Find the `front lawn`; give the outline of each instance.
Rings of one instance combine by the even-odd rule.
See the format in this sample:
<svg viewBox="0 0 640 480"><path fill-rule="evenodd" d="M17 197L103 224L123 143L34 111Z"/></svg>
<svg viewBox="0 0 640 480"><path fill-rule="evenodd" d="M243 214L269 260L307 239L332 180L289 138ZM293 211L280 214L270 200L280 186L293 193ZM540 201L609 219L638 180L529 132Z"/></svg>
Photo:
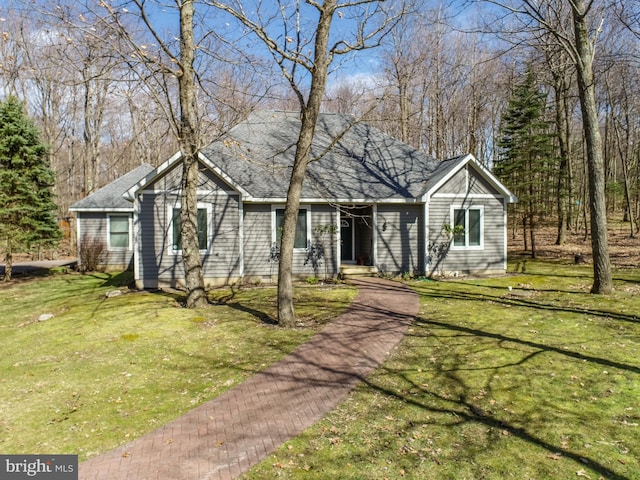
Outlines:
<svg viewBox="0 0 640 480"><path fill-rule="evenodd" d="M273 327L276 302L275 288L217 290L211 295L216 305L200 310L182 309L175 294L128 291L125 286L132 279L128 273L116 275L103 274L87 275L65 274L0 286L0 429L0 451L6 454L66 453L79 454L80 460L111 449L158 427L226 390L281 358L315 333L322 324L348 306L357 291L344 286L300 287L296 288L296 309L302 325L294 330ZM107 298L106 292L121 290L125 294Z"/></svg>
<svg viewBox="0 0 640 480"><path fill-rule="evenodd" d="M590 296L591 267L524 261L514 263L511 275L494 279L443 281L416 281L411 284L421 298L421 314L391 358L330 415L288 443L242 478L441 479L640 479L640 269L615 273L615 293L608 296Z"/></svg>

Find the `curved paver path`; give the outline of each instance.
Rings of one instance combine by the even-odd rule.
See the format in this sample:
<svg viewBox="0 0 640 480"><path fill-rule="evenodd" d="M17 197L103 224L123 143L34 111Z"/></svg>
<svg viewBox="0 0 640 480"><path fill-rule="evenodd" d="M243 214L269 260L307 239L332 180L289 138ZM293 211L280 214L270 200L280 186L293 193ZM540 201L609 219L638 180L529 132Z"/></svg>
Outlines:
<svg viewBox="0 0 640 480"><path fill-rule="evenodd" d="M214 399L198 407L161 428L119 448L81 463L79 469L79 480L113 480L195 480L232 479L251 468L287 440L296 436L338 405L355 385L381 364L394 346L400 341L419 308L418 296L412 290L400 283L379 279L367 278L354 281L360 290L351 306L321 331L282 360Z"/></svg>

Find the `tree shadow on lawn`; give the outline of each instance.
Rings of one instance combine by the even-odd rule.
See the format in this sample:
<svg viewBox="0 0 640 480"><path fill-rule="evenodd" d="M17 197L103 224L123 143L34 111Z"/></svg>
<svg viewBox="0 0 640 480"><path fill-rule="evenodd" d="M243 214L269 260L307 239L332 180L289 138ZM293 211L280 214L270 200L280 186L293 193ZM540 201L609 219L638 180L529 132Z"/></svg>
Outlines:
<svg viewBox="0 0 640 480"><path fill-rule="evenodd" d="M640 368L602 358L590 356L539 343L485 331L417 317L414 326L427 329L431 327L444 333L429 332L427 336L408 332L408 336L430 337L455 336L474 337L478 342L484 339L528 347L518 360L505 362L498 365L472 367L463 356L450 352L445 353L446 361L435 362L432 368L426 367L438 377L427 383L418 382L409 378L415 374L415 370L392 369L386 366L380 367L376 374L363 381L369 388L426 412L453 418L450 422L443 422L428 416L424 424L449 428L458 427L468 424L485 425L496 439L504 435L510 435L548 451L548 458L566 458L591 469L606 478L624 480L629 478L614 471L597 459L573 451L565 445L556 445L535 434L535 418L540 412L532 412L531 418L524 412L510 412L518 418L517 423L499 417L500 408L478 401L478 387L470 388L459 373L464 371L479 370L488 370L487 382L481 389L483 399L492 399L492 380L500 369L523 365L543 353L550 353L640 374ZM387 385L401 385L396 388ZM491 445L493 441L487 441L487 445Z"/></svg>
<svg viewBox="0 0 640 480"><path fill-rule="evenodd" d="M576 265L571 263L563 262L557 262L558 267L563 268L562 274L548 271L535 271L537 268L529 269L528 265L529 259L513 259L509 258L509 264L515 264L513 270L509 269L508 275L518 276L523 274L528 276L537 277L553 277L562 278L581 279L593 282L593 271L591 266L585 266L585 271L576 271ZM638 269L630 269L615 269L612 275L614 282L639 284L640 278L636 273ZM554 264L547 262L547 267ZM574 292L562 291L566 293L576 293ZM574 269L570 272L566 269ZM546 291L557 291L555 290L543 290ZM491 287L495 289L501 287ZM589 267L588 271L586 267Z"/></svg>
<svg viewBox="0 0 640 480"><path fill-rule="evenodd" d="M572 460L579 465L583 465L606 478L618 480L629 480L630 478L616 472L599 461L582 453L575 452L562 445L555 445L536 435L529 428L520 426L499 417L487 409L477 406L470 397L471 389L459 378L449 373L448 378L454 380L458 385L457 391L462 392L454 396L444 395L425 385L412 382L406 374L381 367L378 375L391 375L399 378L410 387L400 391L383 386L368 378L363 382L373 390L429 413L454 418L451 422L442 422L429 417L422 423L438 427L452 428L470 424L485 425L496 439L508 434L548 452L548 457L556 459L560 457ZM526 423L526 417L520 413L520 423ZM486 445L492 445L494 441L488 441ZM531 358L527 357L523 362Z"/></svg>
<svg viewBox="0 0 640 480"><path fill-rule="evenodd" d="M571 306L543 302L538 299L530 300L521 296L518 292L554 292L566 294L574 293L584 295L584 293L561 290L546 290L534 288L530 289L518 289L494 296L481 292L469 292L445 288L431 289L425 285L413 285L420 297L438 298L477 302L491 302L509 307L522 307L550 311L589 315L603 319L636 323L640 323L640 316L612 311L589 308L569 307ZM456 283L469 287L505 291L505 287L478 285L465 281ZM438 282L442 285L448 282Z"/></svg>

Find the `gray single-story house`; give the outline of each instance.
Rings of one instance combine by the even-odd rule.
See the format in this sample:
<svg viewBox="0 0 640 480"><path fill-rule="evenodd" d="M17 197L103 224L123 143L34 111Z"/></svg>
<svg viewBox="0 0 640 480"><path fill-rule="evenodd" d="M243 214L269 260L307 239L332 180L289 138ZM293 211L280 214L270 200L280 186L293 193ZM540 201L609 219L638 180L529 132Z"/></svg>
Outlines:
<svg viewBox="0 0 640 480"><path fill-rule="evenodd" d="M341 114L321 114L318 122L311 155L316 158L309 166L304 185L296 234L294 275L301 277L338 275L342 273L419 274L505 273L507 254L507 204L516 200L512 193L470 154L439 162L367 124ZM300 122L297 112L256 112L200 152L198 224L204 275L208 285L274 280L277 270L279 234ZM146 288L180 285L184 277L179 234L180 197L182 164L179 152L154 169L145 164L72 206L77 215L79 246L85 237L101 237L107 246L104 267L133 264L137 287Z"/></svg>

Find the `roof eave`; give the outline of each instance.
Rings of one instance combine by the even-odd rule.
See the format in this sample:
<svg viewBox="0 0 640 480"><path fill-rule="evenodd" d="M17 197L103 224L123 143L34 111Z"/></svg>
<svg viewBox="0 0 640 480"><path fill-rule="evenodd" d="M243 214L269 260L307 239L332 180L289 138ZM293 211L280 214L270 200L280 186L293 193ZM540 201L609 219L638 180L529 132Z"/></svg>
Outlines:
<svg viewBox="0 0 640 480"><path fill-rule="evenodd" d="M129 213L134 211L133 207L116 207L112 208L106 207L70 207L69 210L71 212L80 212L97 213L120 212L124 212Z"/></svg>

